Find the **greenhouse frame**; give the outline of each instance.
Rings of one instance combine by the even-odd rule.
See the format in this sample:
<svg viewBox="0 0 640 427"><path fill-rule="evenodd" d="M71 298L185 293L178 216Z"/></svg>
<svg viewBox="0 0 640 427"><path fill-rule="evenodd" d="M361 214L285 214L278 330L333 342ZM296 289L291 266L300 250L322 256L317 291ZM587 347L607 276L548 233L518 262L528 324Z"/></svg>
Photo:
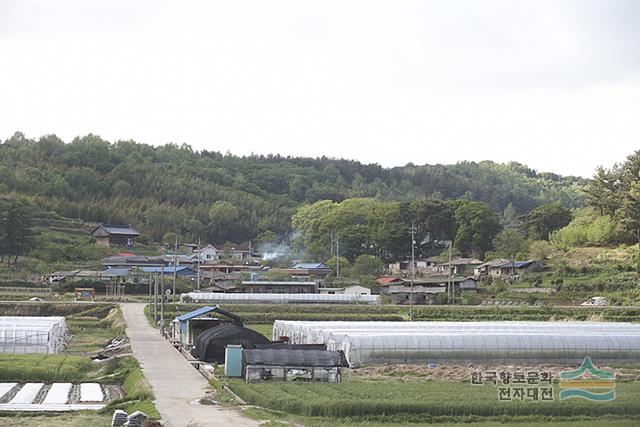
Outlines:
<svg viewBox="0 0 640 427"><path fill-rule="evenodd" d="M66 346L68 339L68 327L64 317L0 316L0 354L13 354L44 353L51 354L60 352Z"/></svg>
<svg viewBox="0 0 640 427"><path fill-rule="evenodd" d="M379 295L360 295L338 294L287 294L265 293L216 293L196 292L182 293L179 301L184 302L186 298L196 302L219 303L229 303L233 302L242 303L311 303L316 304L325 303L342 304L346 303L375 304L380 304L380 299Z"/></svg>
<svg viewBox="0 0 640 427"><path fill-rule="evenodd" d="M375 363L477 362L580 363L587 355L597 363L640 363L640 325L628 323L581 322L356 322L341 321L323 322L275 320L273 328L273 340L287 338L291 344L326 344L329 350L343 350L351 366L356 367Z"/></svg>

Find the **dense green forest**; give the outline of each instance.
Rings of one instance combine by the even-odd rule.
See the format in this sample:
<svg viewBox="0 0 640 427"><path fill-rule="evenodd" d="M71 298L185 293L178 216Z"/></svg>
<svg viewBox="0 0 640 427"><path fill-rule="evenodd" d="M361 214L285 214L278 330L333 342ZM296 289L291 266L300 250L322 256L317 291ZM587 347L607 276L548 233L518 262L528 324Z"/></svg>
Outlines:
<svg viewBox="0 0 640 427"><path fill-rule="evenodd" d="M0 194L9 194L66 217L98 222L131 223L143 232L143 238L159 241L168 233L176 233L183 239L201 238L212 242L243 241L268 236L283 236L291 231L291 219L300 206L326 200L337 202L352 198L371 198L381 201L413 202L426 197L435 200L465 200L485 202L499 217L515 217L541 205L556 201L569 208L583 206L582 188L586 179L537 172L519 163L498 164L489 161L460 163L453 165L412 165L390 168L343 159L283 157L278 155L241 157L212 151L195 151L190 146L170 144L158 147L127 141L108 142L95 135L87 135L66 143L52 134L34 140L17 133L0 145Z"/></svg>

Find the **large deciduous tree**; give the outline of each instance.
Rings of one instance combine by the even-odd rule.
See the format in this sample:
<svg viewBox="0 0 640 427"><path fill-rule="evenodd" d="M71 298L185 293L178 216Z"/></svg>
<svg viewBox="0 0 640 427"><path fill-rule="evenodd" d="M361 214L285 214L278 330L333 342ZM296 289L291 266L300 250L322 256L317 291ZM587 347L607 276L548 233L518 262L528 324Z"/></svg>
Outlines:
<svg viewBox="0 0 640 427"><path fill-rule="evenodd" d="M563 227L569 224L571 220L571 211L563 207L558 202L540 206L531 211L523 217L523 223L528 236L531 240L548 240L550 233Z"/></svg>
<svg viewBox="0 0 640 427"><path fill-rule="evenodd" d="M454 240L454 245L462 254L479 258L483 258L485 253L492 248L492 240L501 229L499 218L485 203L473 201L461 200L450 203L455 207L455 218L457 229Z"/></svg>

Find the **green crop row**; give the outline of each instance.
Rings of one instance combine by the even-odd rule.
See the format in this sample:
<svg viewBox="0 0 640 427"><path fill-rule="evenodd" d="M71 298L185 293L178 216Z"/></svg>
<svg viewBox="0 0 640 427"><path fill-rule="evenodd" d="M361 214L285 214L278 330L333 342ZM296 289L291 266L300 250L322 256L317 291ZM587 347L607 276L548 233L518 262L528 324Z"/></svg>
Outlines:
<svg viewBox="0 0 640 427"><path fill-rule="evenodd" d="M238 381L231 381L231 388L241 397L250 404L303 416L367 418L377 416L410 415L423 414L431 416L478 416L483 417L508 416L539 416L572 417L583 416L636 415L640 413L640 403L636 398L640 392L640 383L621 383L617 385L617 397L615 401L601 403L573 400L559 401L556 393L555 401L545 402L499 402L497 388L488 386L472 386L467 383L431 381L354 381L349 383L335 384L292 383L271 383L249 384Z"/></svg>

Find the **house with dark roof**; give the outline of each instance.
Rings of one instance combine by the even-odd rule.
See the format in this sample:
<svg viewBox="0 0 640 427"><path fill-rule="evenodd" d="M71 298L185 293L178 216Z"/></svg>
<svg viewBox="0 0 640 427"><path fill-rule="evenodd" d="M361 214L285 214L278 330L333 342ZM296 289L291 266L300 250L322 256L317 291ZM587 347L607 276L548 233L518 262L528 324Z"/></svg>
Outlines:
<svg viewBox="0 0 640 427"><path fill-rule="evenodd" d="M495 278L500 277L512 277L519 276L524 273L536 270L541 268L541 265L535 261L531 260L523 261L515 261L504 259L496 259L483 264L479 266L475 269L475 275L480 277L487 276Z"/></svg>
<svg viewBox="0 0 640 427"><path fill-rule="evenodd" d="M239 292L252 293L276 293L280 294L303 293L318 293L318 284L314 281L267 281L263 280L255 281L242 281L242 288Z"/></svg>
<svg viewBox="0 0 640 427"><path fill-rule="evenodd" d="M443 293L447 293L449 280L450 280L456 293L477 292L477 280L473 277L467 277L461 276L455 277L441 276L439 277L429 277L414 280L413 293L411 290L410 281L406 279L400 284L392 284L388 285L385 293L391 296L392 303L397 304L409 304L413 296L413 304L431 305L436 303L437 294Z"/></svg>
<svg viewBox="0 0 640 427"><path fill-rule="evenodd" d="M96 239L96 244L106 246L124 246L129 247L134 246L136 237L137 237L141 234L130 225L101 224L89 233Z"/></svg>
<svg viewBox="0 0 640 427"><path fill-rule="evenodd" d="M326 265L322 263L297 263L291 268L287 270L292 277L323 278L327 276L332 273L332 269Z"/></svg>
<svg viewBox="0 0 640 427"><path fill-rule="evenodd" d="M450 266L451 270L451 274L456 275L470 275L474 273L475 268L483 264L483 261L478 259L472 258L468 258L458 257L451 260ZM444 274L448 274L449 265L448 261L443 263L439 264L434 268L436 272Z"/></svg>

